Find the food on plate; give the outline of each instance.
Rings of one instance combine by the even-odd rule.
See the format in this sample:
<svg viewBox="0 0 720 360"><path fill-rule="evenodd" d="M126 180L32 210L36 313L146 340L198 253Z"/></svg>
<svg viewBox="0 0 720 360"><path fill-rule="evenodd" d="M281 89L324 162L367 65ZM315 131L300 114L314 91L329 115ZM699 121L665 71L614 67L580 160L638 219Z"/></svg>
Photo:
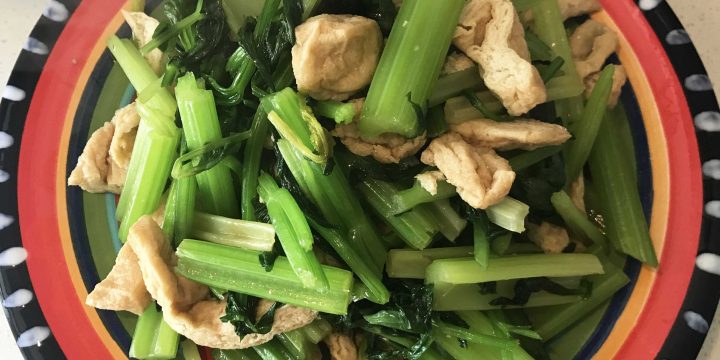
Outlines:
<svg viewBox="0 0 720 360"><path fill-rule="evenodd" d="M122 12L133 33L132 39L109 38L108 48L135 91L135 98L91 135L67 182L89 192L119 193L116 211L121 246L113 268L85 299L89 307L129 312L138 316L129 356L140 359L169 359L198 353L197 346L210 348L214 359L406 359L551 358L543 344L564 338L629 281L621 267L629 256L654 267L658 265L638 195L632 140L620 97L627 78L623 65L612 64L619 40L612 30L586 16L601 9L596 1L424 0L380 1L266 0L249 7L240 0L167 0L157 19L141 12Z"/></svg>

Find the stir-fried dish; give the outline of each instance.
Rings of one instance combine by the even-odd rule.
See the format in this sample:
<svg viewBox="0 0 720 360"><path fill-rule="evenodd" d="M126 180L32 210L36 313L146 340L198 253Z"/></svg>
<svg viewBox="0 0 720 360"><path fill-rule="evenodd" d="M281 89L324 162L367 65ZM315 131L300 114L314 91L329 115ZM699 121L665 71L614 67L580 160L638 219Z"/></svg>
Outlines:
<svg viewBox="0 0 720 360"><path fill-rule="evenodd" d="M88 296L85 303L99 309L130 312L138 316L129 356L140 359L200 359L198 346L210 348L214 359L561 359L562 347L584 342L573 330L599 312L629 280L623 271L627 255L650 266L658 266L640 201L632 135L619 97L627 78L623 65L613 64L619 36L590 15L601 8L596 0L167 0L152 17L142 12L123 12L133 39L110 38L108 48L136 91L136 98L91 135L67 182L90 192L119 193L116 213L122 245L113 268Z"/></svg>

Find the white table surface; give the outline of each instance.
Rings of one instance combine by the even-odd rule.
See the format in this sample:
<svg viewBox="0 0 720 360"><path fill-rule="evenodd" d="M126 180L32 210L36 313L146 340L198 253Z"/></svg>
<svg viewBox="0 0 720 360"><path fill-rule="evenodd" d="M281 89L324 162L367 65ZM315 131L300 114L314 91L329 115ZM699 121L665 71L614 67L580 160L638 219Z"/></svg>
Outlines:
<svg viewBox="0 0 720 360"><path fill-rule="evenodd" d="M714 0L667 0L673 8L689 33L703 59L709 75L715 85L716 94L720 94L718 84L720 84L720 44L716 37L720 32L720 1ZM0 0L0 47L0 84L5 84L14 65L23 43L27 37L48 0ZM0 315L0 359L9 360L18 360L22 359L6 319ZM707 339L715 340L706 342L700 355L699 359L720 359L720 311L718 311Z"/></svg>

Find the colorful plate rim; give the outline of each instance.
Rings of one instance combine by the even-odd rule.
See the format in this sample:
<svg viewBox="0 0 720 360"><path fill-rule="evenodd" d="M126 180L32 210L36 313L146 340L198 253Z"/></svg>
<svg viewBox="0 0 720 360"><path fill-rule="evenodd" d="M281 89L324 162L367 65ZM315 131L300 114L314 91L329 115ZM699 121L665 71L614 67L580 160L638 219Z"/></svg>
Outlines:
<svg viewBox="0 0 720 360"><path fill-rule="evenodd" d="M126 358L127 337L106 328L101 313L83 305L89 284L79 269L84 261L69 225L69 194L65 184L69 159L68 154L73 122L83 110L79 106L89 81L99 81L92 76L96 65L104 55L104 41L122 26L119 10L129 5L126 0L52 0L28 40L5 89L0 107L0 201L0 283L4 309L25 358L54 359L60 357L83 358L92 352L94 358ZM720 240L720 203L717 188L720 177L720 148L716 139L720 126L720 112L703 65L689 38L667 3L661 0L604 0L605 11L594 18L623 30L621 39L627 46L619 54L622 63L629 67L630 80L638 98L644 122L655 118L646 129L652 158L653 189L656 193L666 191L667 198L652 203L653 234L671 241L655 243L664 265L658 272L642 267L636 280L636 290L630 296L621 314L580 351L577 358L598 358L641 359L654 357L668 359L694 358L700 349L719 298Z"/></svg>

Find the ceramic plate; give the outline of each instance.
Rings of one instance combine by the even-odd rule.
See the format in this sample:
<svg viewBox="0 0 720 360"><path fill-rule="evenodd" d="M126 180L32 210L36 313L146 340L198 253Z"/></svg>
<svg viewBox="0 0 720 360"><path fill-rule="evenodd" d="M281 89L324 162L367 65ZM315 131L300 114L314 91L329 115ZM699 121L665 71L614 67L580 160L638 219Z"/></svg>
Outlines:
<svg viewBox="0 0 720 360"><path fill-rule="evenodd" d="M0 111L0 279L2 304L23 354L30 359L95 359L126 358L135 321L132 316L94 309L83 304L87 293L109 272L120 244L116 234L114 195L88 194L65 183L89 135L111 117L115 109L129 102L135 93L105 47L106 39L113 34L128 38L129 30L124 24L119 11L130 4L125 0L52 0L28 40L4 91ZM628 69L629 81L623 96L635 138L640 187L654 245L662 264L658 271L630 261L625 270L633 281L586 321L569 330L588 339L584 342L563 343L562 337L549 347L561 358L636 359L692 359L699 353L720 296L720 116L708 76L689 38L668 5L660 0L603 0L605 11L592 17L618 31L621 45L616 59ZM148 12L157 7L157 1L148 1Z"/></svg>

